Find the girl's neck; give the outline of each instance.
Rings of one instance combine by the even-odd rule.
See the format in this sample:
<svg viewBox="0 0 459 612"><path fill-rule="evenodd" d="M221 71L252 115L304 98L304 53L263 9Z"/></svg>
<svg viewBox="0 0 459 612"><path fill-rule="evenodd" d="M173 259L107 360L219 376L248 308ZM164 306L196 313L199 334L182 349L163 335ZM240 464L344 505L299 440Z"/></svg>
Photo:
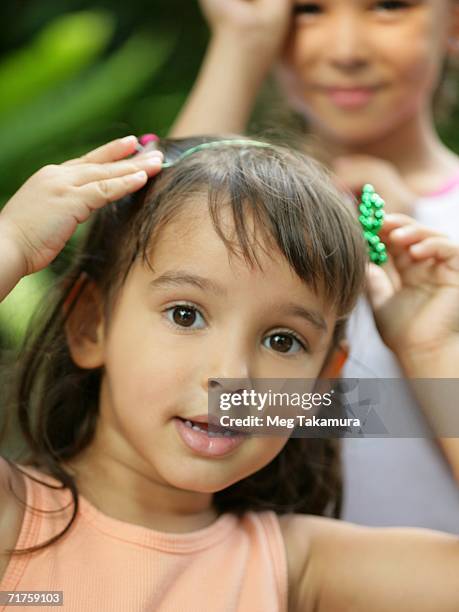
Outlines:
<svg viewBox="0 0 459 612"><path fill-rule="evenodd" d="M99 454L94 446L87 449L64 466L75 478L79 493L101 512L111 517L125 522L142 526L161 532L184 533L201 529L210 525L215 521L218 515L212 504L212 494L197 493L176 488L150 475L146 475L138 468L107 454Z"/></svg>
<svg viewBox="0 0 459 612"><path fill-rule="evenodd" d="M389 162L395 166L409 188L415 193L422 195L434 191L440 187L453 175L459 171L459 158L443 144L435 130L430 109L407 120L391 132L378 139L361 144L347 145L335 141L327 140L317 131L313 132L316 141L324 143L319 147L318 156L326 165L332 165L333 159L339 156L366 155L379 158Z"/></svg>

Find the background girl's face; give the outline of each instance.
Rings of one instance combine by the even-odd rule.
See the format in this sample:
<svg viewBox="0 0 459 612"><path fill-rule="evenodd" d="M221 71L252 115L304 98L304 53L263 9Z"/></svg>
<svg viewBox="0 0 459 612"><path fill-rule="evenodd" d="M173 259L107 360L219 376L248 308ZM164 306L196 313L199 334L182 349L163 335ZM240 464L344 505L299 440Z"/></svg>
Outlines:
<svg viewBox="0 0 459 612"><path fill-rule="evenodd" d="M315 129L334 141L346 145L370 143L396 130L399 125L427 109L439 80L453 20L455 3L450 0L320 0L311 2L296 0L294 21L283 59L282 75L294 106L306 115Z"/></svg>
<svg viewBox="0 0 459 612"><path fill-rule="evenodd" d="M228 455L212 458L201 456L185 445L177 430L174 417L190 418L207 413L208 378L296 378L315 378L319 373L331 341L336 316L324 308L321 300L294 274L280 254L272 260L260 252L260 261L264 269L249 268L243 259L231 257L213 228L205 206L193 201L193 214L186 208L178 219L164 228L150 257L154 272L139 262L132 269L115 304L103 342L103 375L98 436L100 449L140 472L172 486L192 491L213 492L224 488L256 471L271 461L288 441L285 437L251 437ZM301 307L306 314L298 314Z"/></svg>

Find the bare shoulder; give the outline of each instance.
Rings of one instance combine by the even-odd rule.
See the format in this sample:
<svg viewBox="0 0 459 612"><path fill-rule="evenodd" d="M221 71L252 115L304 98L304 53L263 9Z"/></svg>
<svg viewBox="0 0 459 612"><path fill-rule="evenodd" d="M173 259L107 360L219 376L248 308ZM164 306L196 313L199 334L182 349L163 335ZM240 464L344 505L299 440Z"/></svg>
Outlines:
<svg viewBox="0 0 459 612"><path fill-rule="evenodd" d="M303 514L288 514L279 516L279 522L285 545L287 558L289 593L289 612L311 612L317 610L320 597L321 586L321 577L318 569L321 565L320 558L327 555L327 547L331 547L331 552L336 543L336 537L352 542L355 527L359 531L359 527L333 519Z"/></svg>
<svg viewBox="0 0 459 612"><path fill-rule="evenodd" d="M312 526L315 517L302 514L287 514L279 516L279 522L285 545L287 558L289 612L294 612L299 611L306 612L314 610L314 606L315 596L307 578L310 564L310 559Z"/></svg>
<svg viewBox="0 0 459 612"><path fill-rule="evenodd" d="M10 558L10 556L4 551L15 547L19 534L22 523L24 510L22 505L17 501L16 496L23 500L25 499L25 486L23 477L17 470L12 469L10 465L4 458L0 457L0 540L1 544L0 565L0 580L2 580Z"/></svg>
<svg viewBox="0 0 459 612"><path fill-rule="evenodd" d="M292 515L281 522L292 574L291 578L292 606L289 611L300 611L369 612L394 612L411 612L415 610L419 612L458 612L457 576L459 571L459 537L429 530L413 528L372 528L321 517L297 515ZM429 585L428 592L424 585Z"/></svg>

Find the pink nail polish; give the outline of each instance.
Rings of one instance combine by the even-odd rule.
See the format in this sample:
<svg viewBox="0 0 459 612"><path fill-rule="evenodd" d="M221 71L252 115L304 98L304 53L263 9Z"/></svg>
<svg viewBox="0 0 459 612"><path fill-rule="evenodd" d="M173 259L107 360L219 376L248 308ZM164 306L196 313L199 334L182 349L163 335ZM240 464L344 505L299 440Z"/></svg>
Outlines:
<svg viewBox="0 0 459 612"><path fill-rule="evenodd" d="M140 135L139 141L142 146L146 146L148 143L153 142L157 142L159 141L159 137L155 134L151 133L148 133L141 136Z"/></svg>

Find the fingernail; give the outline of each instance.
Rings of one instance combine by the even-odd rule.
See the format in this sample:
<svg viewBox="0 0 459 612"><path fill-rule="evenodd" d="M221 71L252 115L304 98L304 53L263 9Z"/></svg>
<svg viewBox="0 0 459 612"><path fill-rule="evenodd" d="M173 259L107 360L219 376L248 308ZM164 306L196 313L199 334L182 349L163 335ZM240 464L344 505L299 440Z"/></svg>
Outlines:
<svg viewBox="0 0 459 612"><path fill-rule="evenodd" d="M151 133L148 133L141 136L140 136L139 140L140 144L144 146L151 142L157 142L159 141L159 137L155 134Z"/></svg>
<svg viewBox="0 0 459 612"><path fill-rule="evenodd" d="M408 226L409 227L401 227L394 230L393 229L392 236L396 237L404 237L409 235L413 230L413 228Z"/></svg>
<svg viewBox="0 0 459 612"><path fill-rule="evenodd" d="M130 135L121 139L121 143L126 144L137 142L137 140L136 136L132 135Z"/></svg>
<svg viewBox="0 0 459 612"><path fill-rule="evenodd" d="M158 157L150 157L144 160L144 165L148 167L155 168L161 166L162 162L162 159Z"/></svg>
<svg viewBox="0 0 459 612"><path fill-rule="evenodd" d="M156 150L148 152L146 154L147 157L155 158L158 158L162 160L164 158L164 154L160 151Z"/></svg>
<svg viewBox="0 0 459 612"><path fill-rule="evenodd" d="M148 177L145 171L140 171L132 175L132 179L135 181L145 181Z"/></svg>

